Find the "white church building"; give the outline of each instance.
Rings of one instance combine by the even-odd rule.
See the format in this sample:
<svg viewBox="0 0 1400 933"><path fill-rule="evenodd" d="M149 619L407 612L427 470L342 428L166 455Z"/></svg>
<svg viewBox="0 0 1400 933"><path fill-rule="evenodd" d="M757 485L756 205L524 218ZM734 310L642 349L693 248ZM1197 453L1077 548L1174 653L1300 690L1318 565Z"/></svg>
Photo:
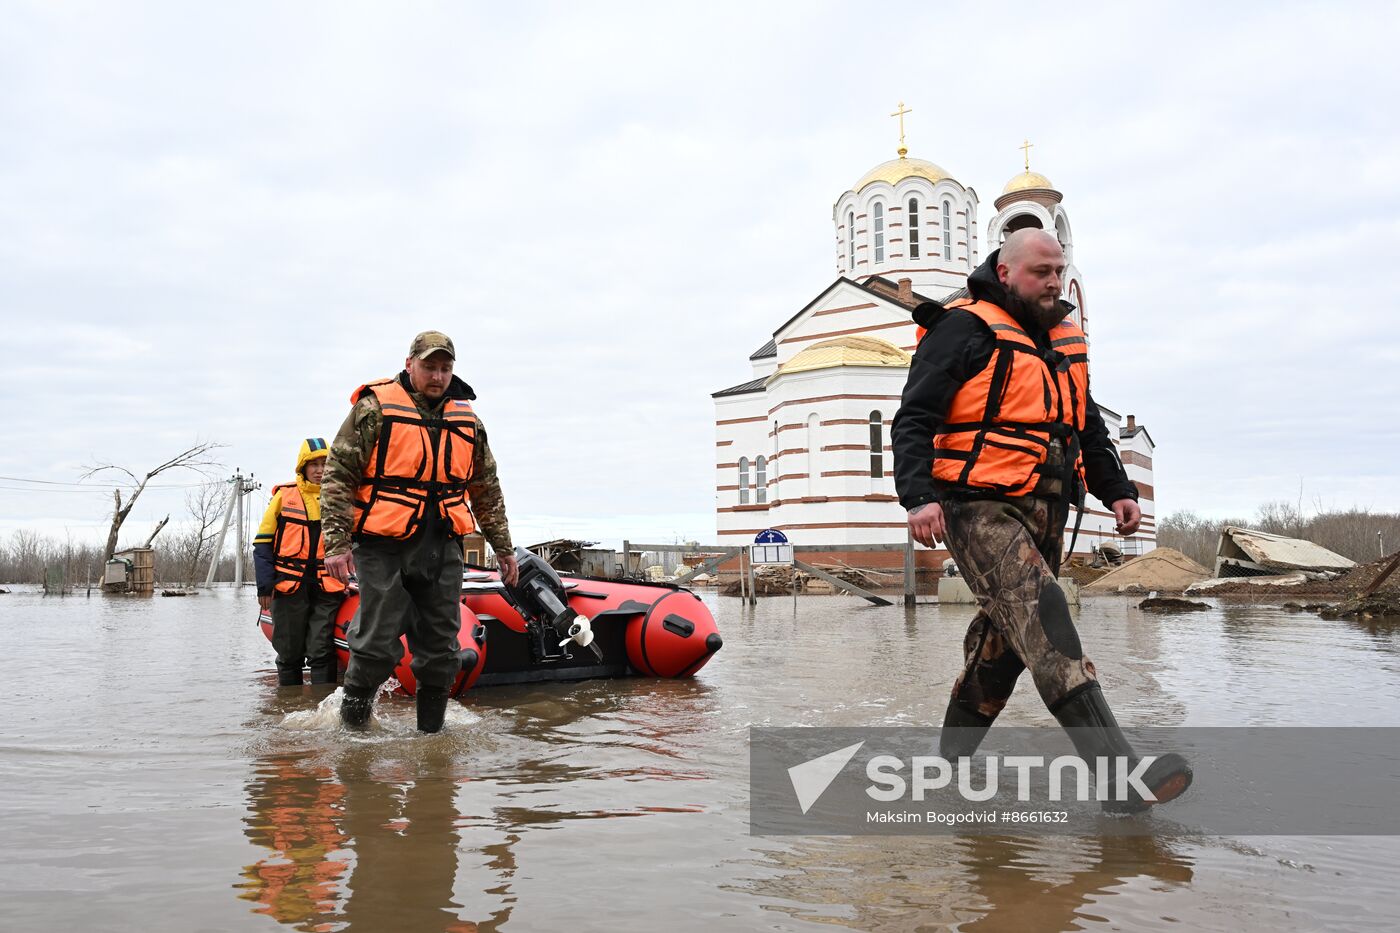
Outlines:
<svg viewBox="0 0 1400 933"><path fill-rule="evenodd" d="M716 431L716 518L719 544L734 546L750 543L757 532L771 528L783 531L795 545L821 545L835 554L852 545L905 545L907 534L906 516L895 495L889 430L905 384L917 333L910 313L922 300L960 298L969 272L1012 231L1031 226L1055 232L1066 254L1065 298L1077 307L1073 316L1092 341L1083 276L1078 265L1071 225L1060 194L1046 177L1027 169L1007 182L979 236L979 196L932 162L907 157L902 146L899 157L872 168L836 201L833 212L837 277L774 330L772 338L750 355L750 379L713 393ZM1131 555L1155 548L1153 441L1143 426L1099 405L1130 478L1138 485L1144 517L1141 530L1127 542L1115 534L1113 516L1095 499L1088 497L1075 551L1083 554L1100 542L1112 542ZM925 566L942 558L918 546ZM861 559L866 567L892 562Z"/></svg>

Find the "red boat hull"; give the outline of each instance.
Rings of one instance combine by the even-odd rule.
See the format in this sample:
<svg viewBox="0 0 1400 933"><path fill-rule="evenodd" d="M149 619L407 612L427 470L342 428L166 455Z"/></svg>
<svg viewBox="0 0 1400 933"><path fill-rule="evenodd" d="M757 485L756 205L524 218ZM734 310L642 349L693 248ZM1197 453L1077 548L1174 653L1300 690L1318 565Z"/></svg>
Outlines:
<svg viewBox="0 0 1400 933"><path fill-rule="evenodd" d="M603 654L601 662L589 652L569 645L565 657L541 661L531 649L525 620L505 596L497 572L470 568L463 582L459 647L462 668L453 685L454 697L475 686L552 681L569 681L615 676L690 677L700 670L723 645L710 609L692 592L672 585L635 583L562 575L571 608L590 619L596 642ZM359 605L358 593L346 597L336 616L334 634L339 669L343 672L348 662L346 630ZM403 654L395 670L399 693L412 695L416 688L407 641L402 638ZM271 616L263 612L258 622L270 641L272 633Z"/></svg>

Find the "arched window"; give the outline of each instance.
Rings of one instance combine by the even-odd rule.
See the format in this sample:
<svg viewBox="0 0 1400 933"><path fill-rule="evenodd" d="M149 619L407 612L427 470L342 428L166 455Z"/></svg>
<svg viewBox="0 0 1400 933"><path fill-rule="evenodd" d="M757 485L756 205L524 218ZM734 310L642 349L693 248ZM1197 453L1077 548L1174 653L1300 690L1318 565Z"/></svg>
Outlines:
<svg viewBox="0 0 1400 933"><path fill-rule="evenodd" d="M973 213L971 203L966 207L966 231L967 245L966 252L969 269L973 268L974 258L975 224L973 217Z"/></svg>
<svg viewBox="0 0 1400 933"><path fill-rule="evenodd" d="M815 482L817 473L817 440L819 417L814 413L807 418L806 437L806 459L807 491L808 495L812 495L816 486Z"/></svg>
<svg viewBox="0 0 1400 933"><path fill-rule="evenodd" d="M755 488L756 496L755 500L757 504L765 504L767 501L767 459L763 456L759 456L756 461L756 486Z"/></svg>
<svg viewBox="0 0 1400 933"><path fill-rule="evenodd" d="M854 219L854 212L849 210L847 220L848 242L848 270L854 270L856 261L856 245Z"/></svg>
<svg viewBox="0 0 1400 933"><path fill-rule="evenodd" d="M871 478L883 478L883 436L882 413L876 410L869 413L869 421L870 473Z"/></svg>
<svg viewBox="0 0 1400 933"><path fill-rule="evenodd" d="M738 463L738 504L745 505L749 503L749 462L747 458L743 456Z"/></svg>
<svg viewBox="0 0 1400 933"><path fill-rule="evenodd" d="M942 203L941 225L942 231L943 255L944 260L951 260L952 250L952 218L951 201L946 199Z"/></svg>
<svg viewBox="0 0 1400 933"><path fill-rule="evenodd" d="M1006 237L1017 230L1027 228L1042 229L1041 221L1033 214L1018 214L1007 220L1002 232L1002 242L1004 243Z"/></svg>
<svg viewBox="0 0 1400 933"><path fill-rule="evenodd" d="M908 202L908 233L909 255L910 259L918 259L920 254L919 207L917 199L911 197Z"/></svg>
<svg viewBox="0 0 1400 933"><path fill-rule="evenodd" d="M874 262L879 263L884 262L884 211L882 203L876 202L873 206L872 219Z"/></svg>

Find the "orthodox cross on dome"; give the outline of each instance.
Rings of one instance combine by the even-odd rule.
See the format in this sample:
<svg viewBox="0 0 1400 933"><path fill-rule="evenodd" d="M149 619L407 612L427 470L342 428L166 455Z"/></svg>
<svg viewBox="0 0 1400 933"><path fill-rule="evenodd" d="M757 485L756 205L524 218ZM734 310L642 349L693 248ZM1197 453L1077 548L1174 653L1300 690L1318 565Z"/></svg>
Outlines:
<svg viewBox="0 0 1400 933"><path fill-rule="evenodd" d="M890 114L890 117L899 117L900 135L900 144L897 151L900 158L905 158L908 150L905 145L904 114L912 113L912 109L906 109L903 101L900 101L896 112Z"/></svg>
<svg viewBox="0 0 1400 933"><path fill-rule="evenodd" d="M1024 139L1022 147L1017 147L1023 150L1025 162L1025 171L1029 174L1029 149L1033 148L1033 144L1029 143L1029 139Z"/></svg>

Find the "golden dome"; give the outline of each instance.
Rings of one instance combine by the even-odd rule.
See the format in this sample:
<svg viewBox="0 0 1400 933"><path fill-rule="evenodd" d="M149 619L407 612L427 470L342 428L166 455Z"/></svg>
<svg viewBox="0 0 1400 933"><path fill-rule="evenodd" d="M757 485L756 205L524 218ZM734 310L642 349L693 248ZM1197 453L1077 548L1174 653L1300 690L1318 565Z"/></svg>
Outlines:
<svg viewBox="0 0 1400 933"><path fill-rule="evenodd" d="M870 184L882 181L893 185L906 178L915 177L923 178L933 183L952 178L943 168L926 160L901 157L880 164L869 171L851 189L857 193Z"/></svg>
<svg viewBox="0 0 1400 933"><path fill-rule="evenodd" d="M912 359L910 355L892 344L876 338L859 336L844 336L817 343L801 351L779 367L768 382L784 374L847 366L886 368L909 368Z"/></svg>
<svg viewBox="0 0 1400 933"><path fill-rule="evenodd" d="M1025 190L1038 189L1045 189L1054 190L1054 186L1048 178L1041 174L1027 170L1013 177L1007 184L1003 190L1002 195Z"/></svg>

